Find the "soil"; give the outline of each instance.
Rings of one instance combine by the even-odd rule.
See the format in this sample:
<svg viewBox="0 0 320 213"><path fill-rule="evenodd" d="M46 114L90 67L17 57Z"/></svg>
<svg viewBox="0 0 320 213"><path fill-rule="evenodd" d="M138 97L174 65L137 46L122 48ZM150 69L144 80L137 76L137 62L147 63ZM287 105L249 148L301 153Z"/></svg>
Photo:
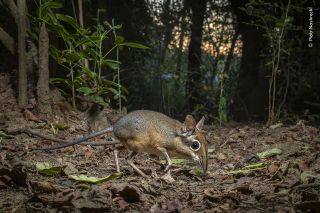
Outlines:
<svg viewBox="0 0 320 213"><path fill-rule="evenodd" d="M17 108L13 90L6 83L6 76L1 76L0 95L0 212L320 212L320 130L318 126L311 126L302 120L293 125L275 125L268 128L260 124L230 124L223 127L213 126L206 126L206 135L209 142L209 164L207 176L198 175L198 166L186 161L174 165L172 172L175 182L167 182L160 178L163 173L163 169L158 160L146 154L139 154L135 161L137 166L149 176L149 178L140 177L125 163L128 152L119 145L92 146L88 145L64 148L56 151L32 151L30 148L55 146L57 143L28 134L23 131L25 127L55 138L71 139L87 134L89 129L84 114L70 110L62 110L61 104L53 107L55 111L51 117L44 120L38 117L31 99L29 109L22 111ZM116 172L113 155L113 149L119 149L119 157L122 176L102 183L90 184L70 179L70 174L104 177ZM36 162L46 162L62 168L61 172L51 176L42 175L35 167ZM105 124L111 125L117 116L114 111L106 110L104 114ZM91 142L98 143L112 140L112 134L92 139ZM277 153L262 157L256 154L278 147ZM108 126L99 126L95 128L102 128Z"/></svg>

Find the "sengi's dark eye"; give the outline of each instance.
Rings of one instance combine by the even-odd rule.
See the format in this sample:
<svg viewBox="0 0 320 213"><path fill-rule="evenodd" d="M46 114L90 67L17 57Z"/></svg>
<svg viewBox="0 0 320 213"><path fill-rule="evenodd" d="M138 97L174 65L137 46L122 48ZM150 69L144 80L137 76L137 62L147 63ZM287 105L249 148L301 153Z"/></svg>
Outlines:
<svg viewBox="0 0 320 213"><path fill-rule="evenodd" d="M199 141L195 140L191 143L191 147L190 148L194 151L198 151L199 150L201 145Z"/></svg>

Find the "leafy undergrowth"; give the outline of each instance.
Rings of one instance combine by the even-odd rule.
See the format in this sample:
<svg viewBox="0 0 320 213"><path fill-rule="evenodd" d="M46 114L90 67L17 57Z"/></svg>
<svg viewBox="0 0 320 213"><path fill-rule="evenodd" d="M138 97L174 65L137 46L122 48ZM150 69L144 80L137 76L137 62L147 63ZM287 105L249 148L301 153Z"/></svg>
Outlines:
<svg viewBox="0 0 320 213"><path fill-rule="evenodd" d="M9 96L10 90L5 90L0 94L6 102L0 105L0 212L148 212L307 212L320 212L320 131L318 127L309 126L303 122L290 126L277 125L269 128L254 124L248 125L239 124L225 127L207 127L207 137L210 142L208 174L205 178L201 176L197 167L188 161L175 160L172 172L175 182L169 183L160 178L163 173L162 162L145 154L137 155L136 165L147 174L150 178L141 178L124 162L128 152L119 145L93 146L77 146L49 152L31 151L31 148L52 146L56 143L21 132L21 127L27 126L35 131L56 138L75 138L87 133L87 128L80 115L67 113L65 119L54 118L51 122L43 123L29 111L22 113L14 107L15 103ZM113 151L116 147L119 151L121 174L117 173L114 165ZM110 141L111 135L106 135L90 141L96 143Z"/></svg>

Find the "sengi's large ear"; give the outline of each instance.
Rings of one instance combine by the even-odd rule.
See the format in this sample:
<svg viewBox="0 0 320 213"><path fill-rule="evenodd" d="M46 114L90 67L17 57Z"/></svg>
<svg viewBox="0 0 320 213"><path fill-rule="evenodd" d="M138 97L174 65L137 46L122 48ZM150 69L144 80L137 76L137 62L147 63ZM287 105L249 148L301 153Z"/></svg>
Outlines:
<svg viewBox="0 0 320 213"><path fill-rule="evenodd" d="M203 129L204 125L205 117L203 116L200 121L196 124L196 129L200 131Z"/></svg>
<svg viewBox="0 0 320 213"><path fill-rule="evenodd" d="M183 127L184 125L184 130L187 131L194 130L196 126L196 122L193 116L191 115L187 115L184 122Z"/></svg>

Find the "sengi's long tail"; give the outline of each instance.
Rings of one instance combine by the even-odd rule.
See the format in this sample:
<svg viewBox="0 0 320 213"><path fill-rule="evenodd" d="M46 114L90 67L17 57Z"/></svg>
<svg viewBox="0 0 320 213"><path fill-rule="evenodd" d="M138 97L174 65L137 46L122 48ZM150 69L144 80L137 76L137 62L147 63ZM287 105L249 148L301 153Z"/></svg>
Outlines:
<svg viewBox="0 0 320 213"><path fill-rule="evenodd" d="M106 133L111 132L113 131L113 127L110 127L103 129L97 132L92 133L88 135L74 140L65 144L64 144L57 146L45 148L37 148L31 150L53 150L67 147L78 144L92 138L102 135Z"/></svg>

